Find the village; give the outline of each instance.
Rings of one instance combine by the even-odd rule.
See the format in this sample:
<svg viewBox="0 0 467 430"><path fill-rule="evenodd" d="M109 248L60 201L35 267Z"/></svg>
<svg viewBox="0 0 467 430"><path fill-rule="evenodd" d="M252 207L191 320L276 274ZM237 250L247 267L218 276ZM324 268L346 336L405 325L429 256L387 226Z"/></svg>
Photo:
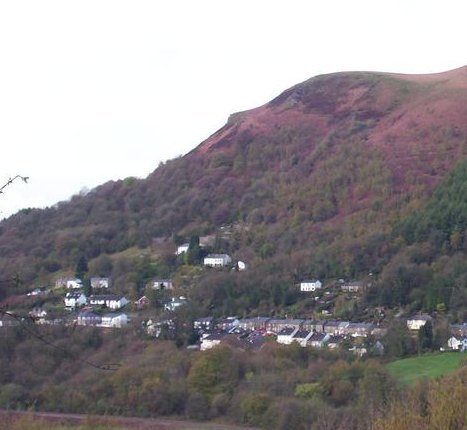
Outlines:
<svg viewBox="0 0 467 430"><path fill-rule="evenodd" d="M206 316L188 321L181 321L184 328L190 323L194 341L186 347L203 351L221 344L227 344L244 349L259 349L266 342L275 342L285 345L297 344L304 347L335 349L345 349L358 356L371 355L384 355L384 337L387 332L383 311L378 321L353 321L334 319L329 311L323 310L321 319L255 316L248 317L228 316L217 318ZM53 288L36 288L25 294L29 298L40 298L45 305L48 296L62 295L62 316L50 316L45 306L35 307L28 312L29 320L38 325L67 325L113 329L121 329L136 323L148 337L154 339L175 339L180 322L176 311L190 302L188 297L172 295L162 303L157 316L147 318L147 310L151 303L146 294L131 302L125 295L112 293L112 280L108 277L90 277L89 288L85 288L81 279L74 277L62 277L57 279ZM318 303L328 296L339 294L357 295L367 288L371 288L371 284L357 281L347 282L340 278L333 287L333 293L326 291L322 281L315 279L304 279L297 287L302 294L311 295ZM247 270L246 263L239 261L234 263L228 254L208 254L203 261L203 266L210 269ZM450 336L443 350L467 351L467 323L449 325ZM415 334L428 323L433 324L433 317L425 313L403 318L410 333ZM175 289L172 279L153 279L147 286L149 290L171 293ZM20 325L25 319L13 313L1 316L0 327ZM188 251L188 243L177 248L177 256Z"/></svg>

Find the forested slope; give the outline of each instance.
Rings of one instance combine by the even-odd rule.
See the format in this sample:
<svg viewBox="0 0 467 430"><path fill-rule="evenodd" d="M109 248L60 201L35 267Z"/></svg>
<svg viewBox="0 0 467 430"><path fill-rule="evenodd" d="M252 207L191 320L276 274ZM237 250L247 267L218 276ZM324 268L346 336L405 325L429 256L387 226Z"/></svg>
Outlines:
<svg viewBox="0 0 467 430"><path fill-rule="evenodd" d="M359 72L333 74L313 78L288 90L264 106L232 116L226 125L189 154L161 165L145 180L131 178L105 184L84 195L77 195L46 210L27 209L0 223L0 263L2 291L21 291L36 283L48 283L61 273L72 271L81 255L91 261L109 257L113 264L112 275L126 285L124 252L130 248L148 249L158 240L188 240L191 235L219 235L221 226L230 225L230 234L227 240L216 242L219 249L247 259L258 268L259 290L267 288L264 279L271 276L289 283L304 276L356 278L368 273L385 274L392 259L407 245L426 240L432 230L445 231L437 224L447 217L453 231L444 232L443 247L436 247L428 259L427 265L445 253L451 259L456 252L464 252L464 220L451 214L438 215L439 221L431 221L434 209L429 205L422 220L414 214L424 208L435 189L460 160L465 160L467 152L467 68L462 68L445 74L417 76ZM137 286L145 280L132 261L126 262L127 271L135 272L131 282ZM459 189L452 198L439 191L451 205L465 203ZM387 301L404 302L405 298L382 298ZM171 271L170 261L165 261L164 273ZM282 300L286 293L282 285Z"/></svg>

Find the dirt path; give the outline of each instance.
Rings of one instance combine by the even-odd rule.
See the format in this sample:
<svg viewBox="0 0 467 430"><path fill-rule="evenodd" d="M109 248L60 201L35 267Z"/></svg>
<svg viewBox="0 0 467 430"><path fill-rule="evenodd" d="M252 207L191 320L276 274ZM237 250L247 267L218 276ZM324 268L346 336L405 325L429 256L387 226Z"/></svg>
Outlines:
<svg viewBox="0 0 467 430"><path fill-rule="evenodd" d="M110 417L75 414L67 414L47 412L24 412L0 410L0 419L3 423L25 417L30 417L48 422L59 424L67 424L108 425L119 429L138 430L260 430L256 428L236 426L227 424L205 423L186 421L165 419L126 417Z"/></svg>

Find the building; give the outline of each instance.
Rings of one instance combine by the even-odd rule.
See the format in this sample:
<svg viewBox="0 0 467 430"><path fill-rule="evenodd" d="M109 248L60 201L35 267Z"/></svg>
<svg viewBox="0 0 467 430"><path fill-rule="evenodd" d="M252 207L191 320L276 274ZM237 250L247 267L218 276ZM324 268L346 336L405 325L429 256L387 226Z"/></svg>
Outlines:
<svg viewBox="0 0 467 430"><path fill-rule="evenodd" d="M305 320L301 319L270 319L266 324L266 330L271 333L279 333L282 329L287 328L293 328L300 329Z"/></svg>
<svg viewBox="0 0 467 430"><path fill-rule="evenodd" d="M467 323L463 323L461 324L451 324L449 328L450 329L450 333L454 336L465 337L467 337Z"/></svg>
<svg viewBox="0 0 467 430"><path fill-rule="evenodd" d="M363 291L364 287L363 288L363 284L364 283L356 281L358 282L347 282L343 283L340 287L342 292L351 293L358 293Z"/></svg>
<svg viewBox="0 0 467 430"><path fill-rule="evenodd" d="M325 333L320 332L320 333L316 332L312 334L312 336L308 339L307 344L307 346L309 346L317 348L322 348L330 338L330 335Z"/></svg>
<svg viewBox="0 0 467 430"><path fill-rule="evenodd" d="M57 288L78 289L83 287L81 279L77 278L64 277L56 280L55 284L56 288Z"/></svg>
<svg viewBox="0 0 467 430"><path fill-rule="evenodd" d="M236 316L228 316L230 317L223 318L217 321L216 327L218 330L230 332L236 330L239 326L240 321L239 320Z"/></svg>
<svg viewBox="0 0 467 430"><path fill-rule="evenodd" d="M307 346L307 343L312 336L314 332L307 330L298 330L293 336L292 340L293 342L297 342L300 346L305 347Z"/></svg>
<svg viewBox="0 0 467 430"><path fill-rule="evenodd" d="M322 288L322 283L318 280L305 280L300 283L300 291L305 292L313 292Z"/></svg>
<svg viewBox="0 0 467 430"><path fill-rule="evenodd" d="M175 253L176 255L180 255L185 253L188 252L189 247L189 243L185 243L179 246L178 245L177 251Z"/></svg>
<svg viewBox="0 0 467 430"><path fill-rule="evenodd" d="M113 328L121 328L126 325L127 325L128 321L128 318L126 314L122 313L118 314L107 314L103 315L101 319L101 323L99 325L100 327Z"/></svg>
<svg viewBox="0 0 467 430"><path fill-rule="evenodd" d="M150 302L149 297L148 299L145 295L143 296L134 302L138 310L141 310L149 306Z"/></svg>
<svg viewBox="0 0 467 430"><path fill-rule="evenodd" d="M327 347L330 349L334 349L339 348L340 345L344 339L343 336L337 335L330 335L326 342Z"/></svg>
<svg viewBox="0 0 467 430"><path fill-rule="evenodd" d="M242 271L246 270L247 266L245 262L241 261L238 261L236 265L238 271Z"/></svg>
<svg viewBox="0 0 467 430"><path fill-rule="evenodd" d="M153 281L150 284L152 288L156 290L173 289L173 285L172 280L168 279L157 279Z"/></svg>
<svg viewBox="0 0 467 430"><path fill-rule="evenodd" d="M74 309L78 307L84 306L87 302L87 299L83 292L70 292L68 293L67 293L64 300L65 306L66 308L70 309Z"/></svg>
<svg viewBox="0 0 467 430"><path fill-rule="evenodd" d="M47 311L42 308L34 308L29 312L29 316L33 319L36 324L41 324L45 323L45 319L47 315Z"/></svg>
<svg viewBox="0 0 467 430"><path fill-rule="evenodd" d="M107 294L105 295L92 295L89 300L90 304L93 305L104 306L110 309L116 310L121 308L130 302L123 296L111 294Z"/></svg>
<svg viewBox="0 0 467 430"><path fill-rule="evenodd" d="M338 335L339 333L339 327L341 323L341 321L331 320L327 320L324 326L324 332L328 334L334 335Z"/></svg>
<svg viewBox="0 0 467 430"><path fill-rule="evenodd" d="M101 323L101 317L93 312L89 310L82 310L78 315L77 320L77 324L83 326L95 326Z"/></svg>
<svg viewBox="0 0 467 430"><path fill-rule="evenodd" d="M240 320L239 325L240 328L247 331L263 330L267 330L266 329L267 322L271 319L267 317L261 317L257 316L259 317L248 318L244 318Z"/></svg>
<svg viewBox="0 0 467 430"><path fill-rule="evenodd" d="M49 292L49 290L44 287L38 287L40 288L35 288L35 289L31 291L26 294L28 296L32 296L47 295Z"/></svg>
<svg viewBox="0 0 467 430"><path fill-rule="evenodd" d="M69 289L78 289L83 287L82 280L78 278L71 278L66 281L66 288Z"/></svg>
<svg viewBox="0 0 467 430"><path fill-rule="evenodd" d="M461 336L453 336L449 338L447 343L449 348L453 350L455 350L463 352L467 351L467 337Z"/></svg>
<svg viewBox="0 0 467 430"><path fill-rule="evenodd" d="M225 267L232 262L232 260L230 256L226 254L210 254L204 258L204 265L210 267L214 267L218 268L221 267Z"/></svg>
<svg viewBox="0 0 467 430"><path fill-rule="evenodd" d="M289 328L283 328L277 335L277 343L288 345L292 343L294 335L300 330L297 328L291 327L287 327Z"/></svg>
<svg viewBox="0 0 467 430"><path fill-rule="evenodd" d="M428 321L432 322L432 317L428 315L425 315L421 314L423 315L418 315L407 319L407 327L411 330L418 330L425 325Z"/></svg>
<svg viewBox="0 0 467 430"><path fill-rule="evenodd" d="M327 321L323 320L305 320L302 324L301 328L316 332L324 332L324 327Z"/></svg>
<svg viewBox="0 0 467 430"><path fill-rule="evenodd" d="M70 292L68 293L67 293L64 300L65 304L65 307L70 310L83 306L87 303L87 299L83 292Z"/></svg>
<svg viewBox="0 0 467 430"><path fill-rule="evenodd" d="M185 297L181 296L178 298L172 297L172 299L168 302L164 304L164 309L168 311L174 311L181 306L185 305L187 303L187 299Z"/></svg>
<svg viewBox="0 0 467 430"><path fill-rule="evenodd" d="M220 344L222 340L226 335L226 333L212 333L202 338L201 341L200 350L203 351L210 349Z"/></svg>
<svg viewBox="0 0 467 430"><path fill-rule="evenodd" d="M104 288L108 289L111 284L110 278L106 277L92 277L90 280L91 287L94 289L100 289Z"/></svg>
<svg viewBox="0 0 467 430"><path fill-rule="evenodd" d="M350 335L354 337L365 337L371 334L372 330L374 329L374 325L371 323L354 323L350 322L346 328L345 327L344 334Z"/></svg>
<svg viewBox="0 0 467 430"><path fill-rule="evenodd" d="M214 318L210 316L208 317L204 317L198 318L193 322L193 326L195 330L206 331L211 331L214 327Z"/></svg>

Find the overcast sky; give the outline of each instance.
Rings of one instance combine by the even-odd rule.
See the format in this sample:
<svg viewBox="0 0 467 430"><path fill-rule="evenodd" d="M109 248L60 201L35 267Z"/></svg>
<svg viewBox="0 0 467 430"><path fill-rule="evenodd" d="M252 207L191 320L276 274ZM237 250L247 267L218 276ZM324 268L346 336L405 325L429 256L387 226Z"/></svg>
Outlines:
<svg viewBox="0 0 467 430"><path fill-rule="evenodd" d="M433 73L467 65L465 45L467 6L464 1L406 0L402 1L354 0L299 1L249 0L91 1L3 0L0 5L0 138L2 149L0 160L0 186L16 173L31 177L28 185L18 182L7 188L0 198L0 217L4 217L24 207L44 207L65 199L85 188L91 188L110 180L129 176L146 177L162 161L188 152L224 124L229 114L262 105L290 86L318 74L352 70L390 71L408 73Z"/></svg>

